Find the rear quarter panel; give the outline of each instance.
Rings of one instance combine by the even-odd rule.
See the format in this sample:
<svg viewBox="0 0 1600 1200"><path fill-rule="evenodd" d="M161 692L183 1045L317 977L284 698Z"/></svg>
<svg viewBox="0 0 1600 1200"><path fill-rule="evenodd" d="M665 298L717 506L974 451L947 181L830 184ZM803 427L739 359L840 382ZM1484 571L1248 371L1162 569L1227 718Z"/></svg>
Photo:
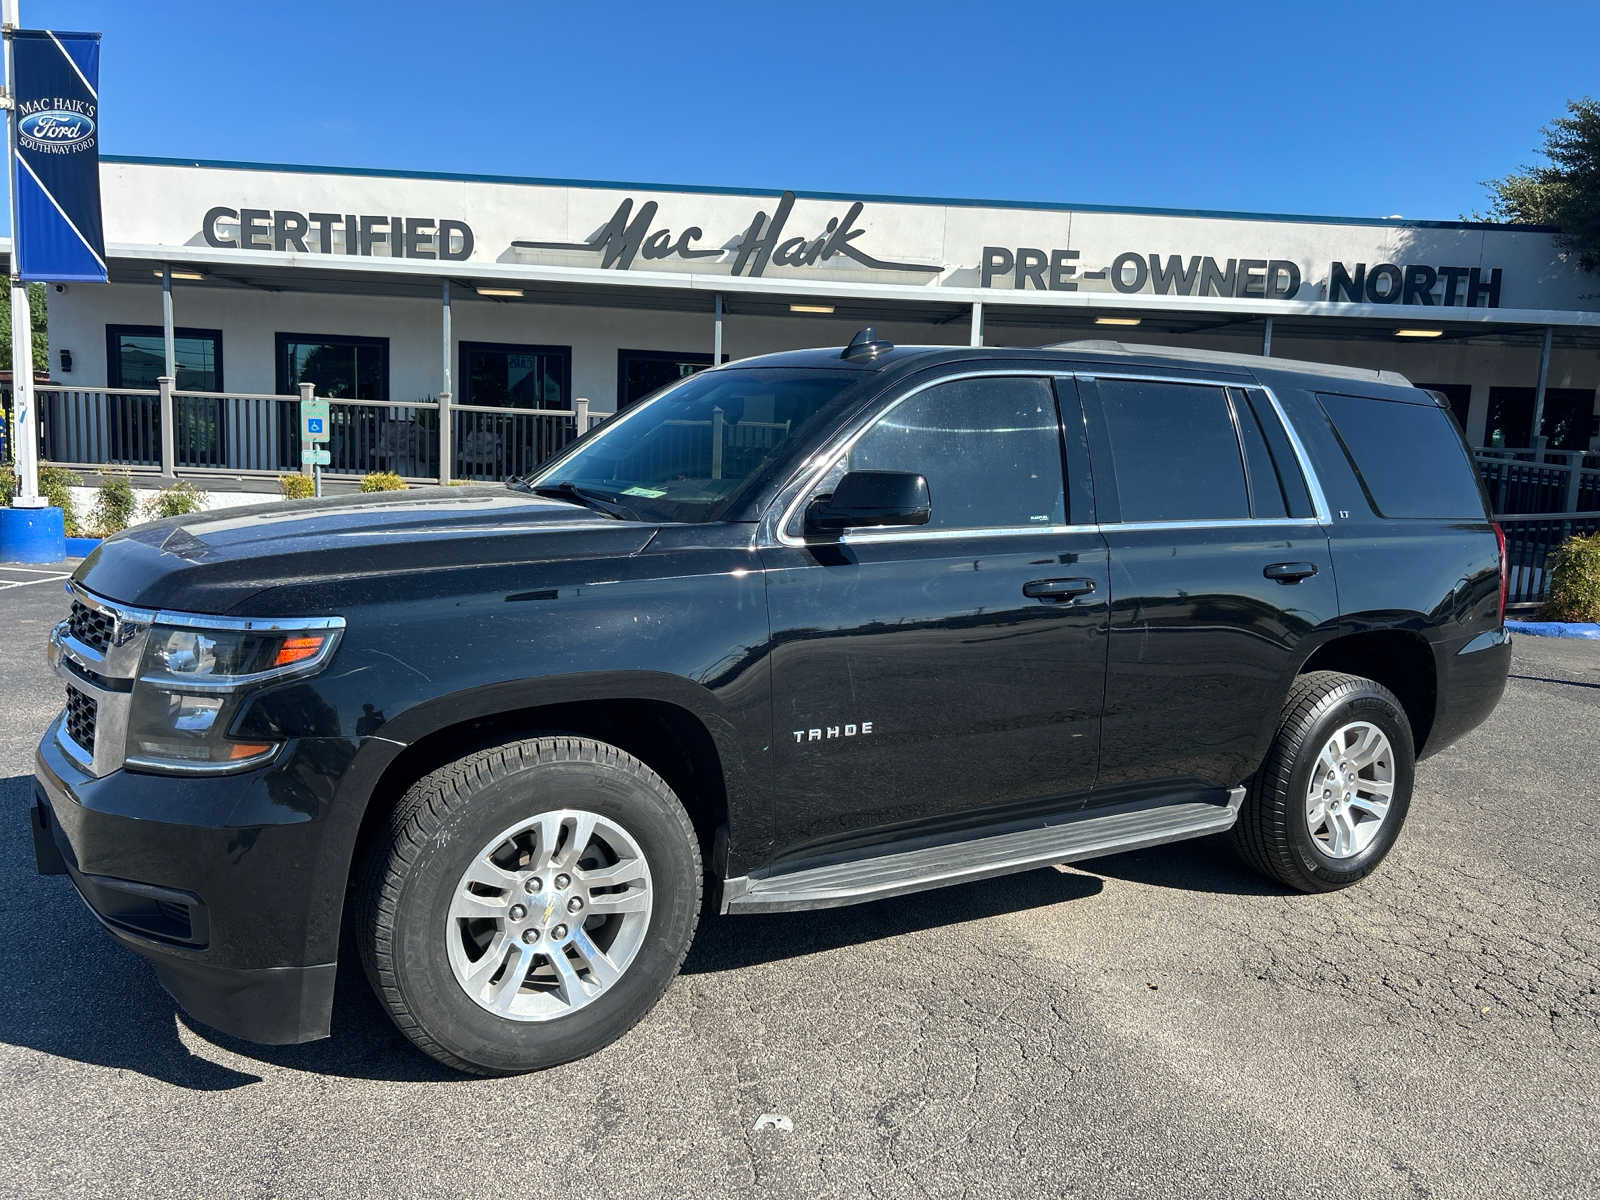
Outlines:
<svg viewBox="0 0 1600 1200"><path fill-rule="evenodd" d="M1374 630L1410 630L1426 641L1434 657L1437 683L1434 719L1424 754L1438 751L1486 717L1503 690L1510 645L1499 618L1500 561L1497 538L1487 515L1466 519L1382 518L1375 514L1325 412L1310 387L1273 382L1274 389L1299 434L1323 488L1331 513L1330 544L1338 590L1340 617L1335 635ZM1381 385L1354 389L1379 400L1401 390Z"/></svg>

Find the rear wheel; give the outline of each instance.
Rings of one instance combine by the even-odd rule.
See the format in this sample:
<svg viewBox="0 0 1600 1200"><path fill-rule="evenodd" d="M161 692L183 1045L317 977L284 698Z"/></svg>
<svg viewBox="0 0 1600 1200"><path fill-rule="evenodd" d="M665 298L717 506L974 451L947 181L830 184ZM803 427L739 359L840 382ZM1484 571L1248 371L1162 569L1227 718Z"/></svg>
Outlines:
<svg viewBox="0 0 1600 1200"><path fill-rule="evenodd" d="M390 819L389 835L368 856L361 885L360 936L364 964L381 1001L404 1033L425 1052L456 1068L490 1074L533 1070L586 1055L619 1037L649 1011L676 973L692 937L700 903L701 867L697 838L685 811L666 784L644 764L612 746L586 739L551 737L510 744L464 758L425 777L410 789Z"/></svg>
<svg viewBox="0 0 1600 1200"><path fill-rule="evenodd" d="M1414 748L1409 720L1395 694L1371 679L1331 672L1313 672L1298 678L1285 703L1280 724L1264 764L1251 782L1232 837L1244 860L1261 872L1300 891L1321 892L1349 886L1373 872L1393 845L1408 813L1414 770Z"/></svg>

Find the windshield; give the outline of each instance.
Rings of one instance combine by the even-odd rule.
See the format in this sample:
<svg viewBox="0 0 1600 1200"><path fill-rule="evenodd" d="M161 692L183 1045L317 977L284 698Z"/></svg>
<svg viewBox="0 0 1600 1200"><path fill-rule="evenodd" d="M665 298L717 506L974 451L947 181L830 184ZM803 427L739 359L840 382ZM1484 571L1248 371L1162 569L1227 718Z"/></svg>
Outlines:
<svg viewBox="0 0 1600 1200"><path fill-rule="evenodd" d="M853 372L807 369L735 368L697 373L613 419L582 447L529 477L524 484L542 489L571 485L572 492L611 502L646 519L679 522L714 520L742 484L788 453L791 442L807 433L825 407L860 377Z"/></svg>

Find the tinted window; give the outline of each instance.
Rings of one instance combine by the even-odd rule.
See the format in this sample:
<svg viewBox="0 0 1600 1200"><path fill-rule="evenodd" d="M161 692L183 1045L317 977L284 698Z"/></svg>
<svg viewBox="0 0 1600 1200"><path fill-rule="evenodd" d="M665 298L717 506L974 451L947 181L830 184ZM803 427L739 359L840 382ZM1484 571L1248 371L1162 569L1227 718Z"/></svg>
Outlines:
<svg viewBox="0 0 1600 1200"><path fill-rule="evenodd" d="M1275 463L1254 412L1241 393L1231 392L1240 441L1244 452L1249 484L1252 516L1259 518L1285 518L1288 513L1284 492Z"/></svg>
<svg viewBox="0 0 1600 1200"><path fill-rule="evenodd" d="M1122 521L1203 520L1238 519L1250 516L1240 448L1226 394L1221 388L1190 384L1104 379L1096 381L1112 456Z"/></svg>
<svg viewBox="0 0 1600 1200"><path fill-rule="evenodd" d="M570 409L569 386L571 351L566 347L462 342L460 349L462 365L460 403L476 406L534 409Z"/></svg>
<svg viewBox="0 0 1600 1200"><path fill-rule="evenodd" d="M789 455L794 441L809 434L828 406L859 378L850 371L754 368L717 370L694 375L621 414L575 450L539 470L531 479L542 486L568 481L611 498L647 518L674 521L717 520L733 495L746 481Z"/></svg>
<svg viewBox="0 0 1600 1200"><path fill-rule="evenodd" d="M1247 411L1254 415L1257 428L1264 437L1276 476L1287 505L1287 515L1292 518L1310 518L1316 515L1301 466L1278 416L1266 394L1253 388L1243 393L1246 403L1240 407L1241 414Z"/></svg>
<svg viewBox="0 0 1600 1200"><path fill-rule="evenodd" d="M276 337L278 354L277 392L292 395L303 382L314 383L317 396L333 399L388 400L388 338L278 333Z"/></svg>
<svg viewBox="0 0 1600 1200"><path fill-rule="evenodd" d="M1475 474L1450 415L1433 403L1417 404L1345 395L1318 395L1324 410L1329 417L1375 512L1384 517L1484 518L1484 509Z"/></svg>
<svg viewBox="0 0 1600 1200"><path fill-rule="evenodd" d="M998 377L954 381L929 387L897 405L858 440L848 456L847 470L907 470L927 477L933 516L926 528L987 528L1061 524L1065 521L1061 448L1054 396L1048 380Z"/></svg>
<svg viewBox="0 0 1600 1200"><path fill-rule="evenodd" d="M155 389L165 370L164 334L159 327L113 326L109 328L110 355L108 359L109 383L113 388ZM221 391L221 335L219 331L177 329L174 339L176 390Z"/></svg>

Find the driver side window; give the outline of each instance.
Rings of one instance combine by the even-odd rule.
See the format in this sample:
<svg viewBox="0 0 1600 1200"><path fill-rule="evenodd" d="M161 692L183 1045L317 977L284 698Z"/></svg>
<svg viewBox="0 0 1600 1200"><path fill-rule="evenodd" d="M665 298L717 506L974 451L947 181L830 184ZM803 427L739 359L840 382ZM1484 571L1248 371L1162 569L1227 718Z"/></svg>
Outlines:
<svg viewBox="0 0 1600 1200"><path fill-rule="evenodd" d="M921 530L979 529L1060 525L1065 523L1061 441L1055 399L1048 379L1023 377L981 377L934 384L895 405L859 438L844 460L829 472L816 494L828 493L845 471L887 470L920 473L928 482L933 517Z"/></svg>

